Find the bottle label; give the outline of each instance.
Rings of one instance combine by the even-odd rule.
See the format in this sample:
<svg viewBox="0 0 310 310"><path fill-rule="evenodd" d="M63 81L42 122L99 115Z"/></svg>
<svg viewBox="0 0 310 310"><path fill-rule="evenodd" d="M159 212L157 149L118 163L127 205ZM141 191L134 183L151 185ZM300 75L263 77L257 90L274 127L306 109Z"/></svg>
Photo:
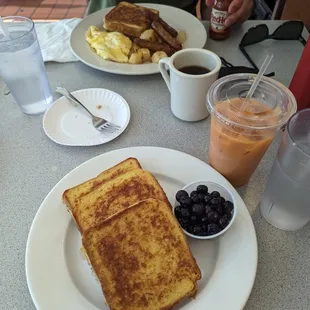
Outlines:
<svg viewBox="0 0 310 310"><path fill-rule="evenodd" d="M228 16L228 12L226 11L221 11L214 8L212 9L211 18L211 27L213 31L218 32L224 32L226 28L225 25L225 21Z"/></svg>

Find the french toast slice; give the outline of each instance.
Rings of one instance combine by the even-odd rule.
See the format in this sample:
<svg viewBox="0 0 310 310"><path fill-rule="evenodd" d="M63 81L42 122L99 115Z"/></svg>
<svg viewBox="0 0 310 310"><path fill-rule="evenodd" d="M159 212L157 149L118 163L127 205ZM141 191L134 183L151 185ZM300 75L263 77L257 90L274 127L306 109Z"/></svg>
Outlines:
<svg viewBox="0 0 310 310"><path fill-rule="evenodd" d="M101 184L111 180L115 178L124 173L128 172L132 170L141 168L139 161L135 158L129 158L106 170L101 173L96 177L80 184L71 188L66 190L63 194L63 200L70 212L73 212L77 200L81 197L89 193L96 187Z"/></svg>
<svg viewBox="0 0 310 310"><path fill-rule="evenodd" d="M97 225L103 221L117 213L142 200L150 198L156 198L165 202L169 205L169 203L165 193L159 183L150 172L140 169L136 169L123 174L122 174L108 182L100 184L90 192L76 200L75 207L72 211L72 215L79 229L82 234L89 228Z"/></svg>
<svg viewBox="0 0 310 310"><path fill-rule="evenodd" d="M154 15L159 15L159 12L156 10L150 9L130 3L126 2L120 2L117 6L110 11L104 18L104 28L109 31L116 31L132 37L139 37L143 32L151 27L152 19Z"/></svg>
<svg viewBox="0 0 310 310"><path fill-rule="evenodd" d="M167 310L171 308L185 297L194 297L197 291L197 282L201 277L201 272L191 252L184 234L167 203L156 199L148 199L139 202L85 232L82 239L83 245L86 250L93 269L100 283L107 302L111 310Z"/></svg>

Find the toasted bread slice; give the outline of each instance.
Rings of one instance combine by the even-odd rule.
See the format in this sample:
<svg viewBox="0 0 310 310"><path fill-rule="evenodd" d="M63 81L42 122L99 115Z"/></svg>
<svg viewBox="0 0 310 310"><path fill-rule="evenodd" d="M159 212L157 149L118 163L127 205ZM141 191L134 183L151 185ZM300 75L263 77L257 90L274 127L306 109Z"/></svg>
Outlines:
<svg viewBox="0 0 310 310"><path fill-rule="evenodd" d="M72 215L79 228L80 232L83 233L89 228L97 225L113 215L122 211L132 205L142 200L150 198L156 198L169 204L168 200L165 193L157 181L151 173L140 169L136 169L121 175L114 179L106 183L101 184L88 194L83 196L76 201L75 207L72 211Z"/></svg>
<svg viewBox="0 0 310 310"><path fill-rule="evenodd" d="M125 160L107 170L104 171L96 177L74 187L67 190L63 193L63 200L70 211L73 212L77 200L90 192L96 187L101 184L111 180L115 178L124 173L128 172L132 170L141 168L140 164L136 158L129 158Z"/></svg>
<svg viewBox="0 0 310 310"><path fill-rule="evenodd" d="M147 199L132 206L85 232L82 239L83 244L88 254L92 266L99 280L107 302L111 310L167 310L171 308L186 296L195 296L197 289L197 282L201 277L201 273L191 252L184 234L168 205L164 202L154 199Z"/></svg>
<svg viewBox="0 0 310 310"><path fill-rule="evenodd" d="M140 37L143 31L148 30L151 26L152 20L151 16L155 14L159 16L159 12L157 10L153 10L127 2L120 2L117 6L108 13L104 18L104 28L109 31L117 31L129 36L134 37Z"/></svg>

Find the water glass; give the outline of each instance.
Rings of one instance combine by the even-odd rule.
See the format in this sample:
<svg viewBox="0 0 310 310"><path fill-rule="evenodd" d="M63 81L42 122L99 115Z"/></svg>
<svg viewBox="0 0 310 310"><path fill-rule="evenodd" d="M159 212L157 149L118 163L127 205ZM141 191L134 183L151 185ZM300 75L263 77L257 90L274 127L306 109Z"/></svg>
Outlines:
<svg viewBox="0 0 310 310"><path fill-rule="evenodd" d="M309 201L310 185L310 109L306 109L300 111L292 116L288 122L281 144L264 193L260 203L260 209L262 214L269 223L280 229L292 231L298 230L307 224L310 220L310 205Z"/></svg>
<svg viewBox="0 0 310 310"><path fill-rule="evenodd" d="M8 87L16 102L24 113L33 115L43 113L53 101L52 95L45 68L33 21L25 17L14 16L12 17L4 17L0 26L0 74Z"/></svg>

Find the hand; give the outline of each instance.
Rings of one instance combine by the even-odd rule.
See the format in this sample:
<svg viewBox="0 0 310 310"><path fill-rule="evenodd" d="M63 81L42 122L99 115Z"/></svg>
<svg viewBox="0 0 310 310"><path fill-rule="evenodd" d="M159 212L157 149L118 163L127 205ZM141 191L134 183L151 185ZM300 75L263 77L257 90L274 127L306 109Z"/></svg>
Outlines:
<svg viewBox="0 0 310 310"><path fill-rule="evenodd" d="M228 11L229 15L225 22L225 26L229 27L233 24L237 23L241 23L247 20L251 15L253 8L254 4L254 0L233 0L230 5ZM214 2L214 0L206 0L206 4L209 6L213 6Z"/></svg>

